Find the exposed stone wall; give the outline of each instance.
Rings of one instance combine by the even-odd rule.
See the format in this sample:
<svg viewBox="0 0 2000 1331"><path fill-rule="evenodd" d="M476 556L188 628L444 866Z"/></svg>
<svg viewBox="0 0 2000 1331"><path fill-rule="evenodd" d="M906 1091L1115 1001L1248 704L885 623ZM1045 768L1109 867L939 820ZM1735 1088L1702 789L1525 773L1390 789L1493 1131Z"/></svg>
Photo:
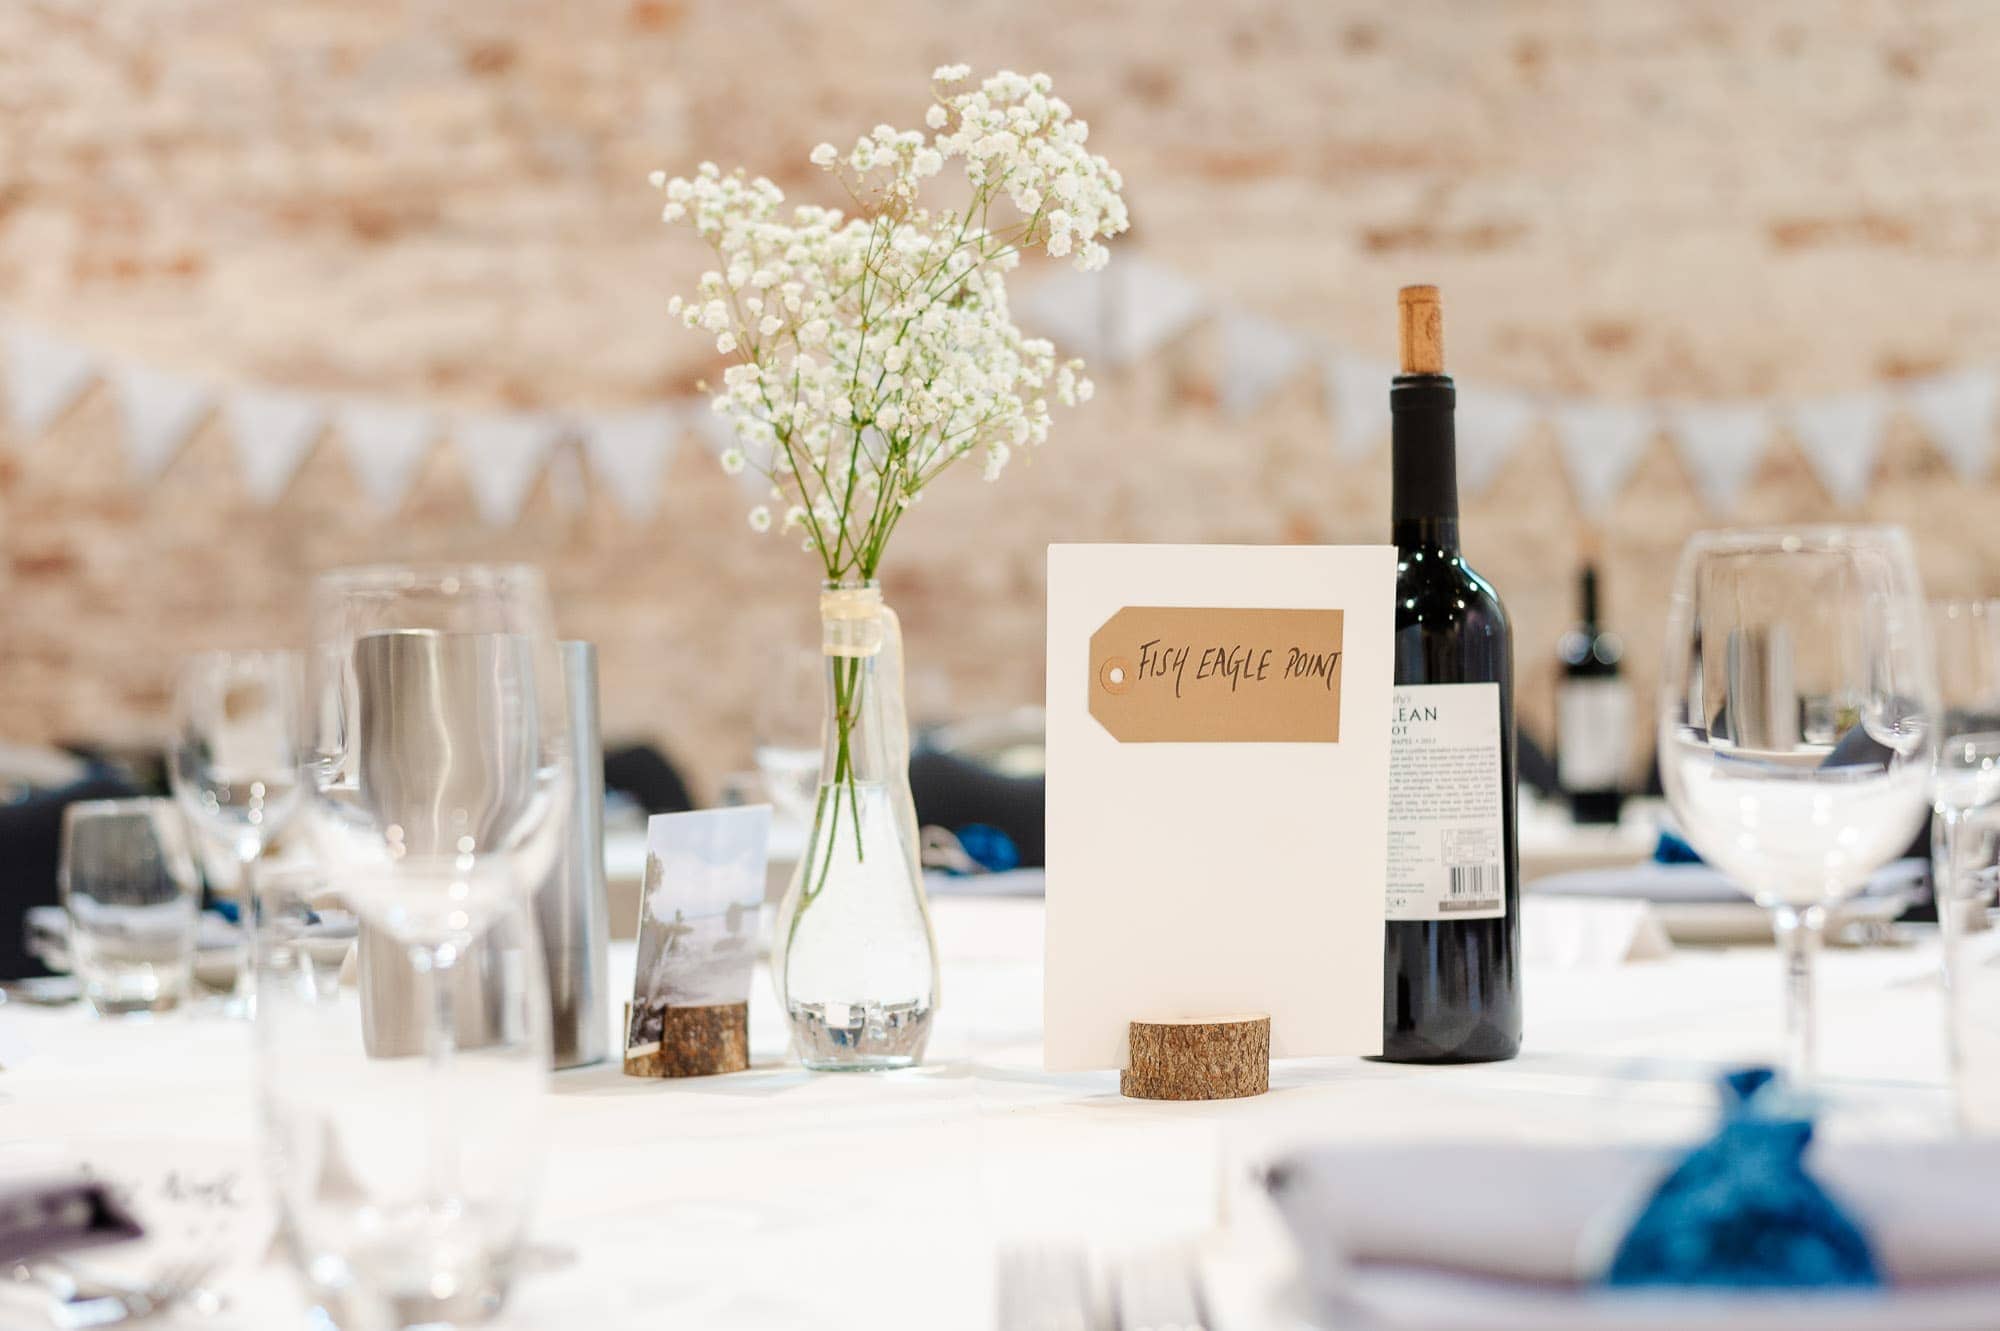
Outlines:
<svg viewBox="0 0 2000 1331"><path fill-rule="evenodd" d="M1430 279L1445 287L1452 363L1464 382L1619 397L1833 391L2000 355L2000 10L1962 3L1230 3L1207 0L919 3L291 0L22 0L0 7L0 302L92 346L219 380L418 399L453 408L623 406L684 392L711 366L662 308L700 259L658 225L648 169L740 160L794 191L818 187L803 158L814 141L920 117L929 69L949 59L1049 70L1127 176L1139 247L1247 308L1387 355L1398 283ZM527 558L551 569L566 633L600 640L609 727L661 737L712 783L744 761L767 645L809 632L814 571L792 547L747 531L739 492L692 440L670 466L658 519L637 526L596 489L566 513L544 482L512 529L482 527L450 451L433 455L402 513L371 515L336 448L324 441L275 508L250 504L216 421L143 493L122 472L115 405L100 391L27 448L0 450L0 737L137 737L160 731L170 661L193 646L294 638L312 571L365 558ZM887 578L918 665L942 671L960 711L1039 697L1044 545L1051 540L1351 541L1384 535L1387 459L1339 464L1310 375L1242 423L1216 410L1213 332L1199 331L1148 365L1102 378L1098 400L1061 418L1046 451L993 487L955 476L900 531ZM1528 721L1546 720L1550 644L1568 616L1579 520L1550 439L1536 438L1467 511L1468 542L1516 613ZM1890 445L1865 513L1838 514L1789 445L1773 449L1738 515L1748 521L1863 516L1913 525L1936 592L1996 591L1992 490L1963 484L1907 425ZM1669 445L1657 439L1605 523L1610 616L1649 661L1675 548L1705 516Z"/></svg>

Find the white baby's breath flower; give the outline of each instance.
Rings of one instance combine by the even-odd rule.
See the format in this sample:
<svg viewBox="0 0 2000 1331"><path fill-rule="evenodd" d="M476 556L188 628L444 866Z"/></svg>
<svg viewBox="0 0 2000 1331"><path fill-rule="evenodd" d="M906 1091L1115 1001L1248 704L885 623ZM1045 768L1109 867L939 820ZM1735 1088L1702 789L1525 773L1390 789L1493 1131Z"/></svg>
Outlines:
<svg viewBox="0 0 2000 1331"><path fill-rule="evenodd" d="M829 143L814 148L811 161L844 176L858 200L854 214L814 205L792 206L772 182L704 164L689 177L654 181L680 210L662 215L696 233L717 255L716 265L670 313L736 354L711 402L742 442L723 451L724 470L740 473L754 454L774 493L752 525L801 528L802 547L821 556L829 577L874 576L889 525L878 520L885 504L901 510L920 500L925 487L958 459L978 456L989 479L1000 474L1016 451L1048 439L1051 400L1068 406L1091 396L1080 361L1060 361L1049 341L1024 335L1010 316L1004 279L1028 248L1094 268L1109 258L1105 243L1129 226L1119 176L1084 147L1085 131L1045 76L1002 72L975 83L964 65L938 68L933 103L922 117L931 134L878 125L844 151ZM926 207L923 183L955 165L966 183L951 205Z"/></svg>
<svg viewBox="0 0 2000 1331"><path fill-rule="evenodd" d="M768 531L772 524L772 517L769 507L764 505L757 505L750 510L748 521L752 530L760 533Z"/></svg>
<svg viewBox="0 0 2000 1331"><path fill-rule="evenodd" d="M653 188L659 189L664 187L667 181L667 174L662 170L655 170L649 173L649 182Z"/></svg>

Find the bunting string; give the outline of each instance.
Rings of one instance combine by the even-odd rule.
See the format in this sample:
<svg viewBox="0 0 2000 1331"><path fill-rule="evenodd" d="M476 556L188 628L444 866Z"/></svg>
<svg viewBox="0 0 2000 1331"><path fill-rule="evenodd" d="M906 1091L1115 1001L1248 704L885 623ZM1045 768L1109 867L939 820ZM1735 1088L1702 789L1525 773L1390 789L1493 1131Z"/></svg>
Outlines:
<svg viewBox="0 0 2000 1331"><path fill-rule="evenodd" d="M264 385L219 387L167 369L106 355L32 323L0 318L0 367L9 439L18 450L32 446L99 382L112 394L119 415L121 451L134 478L157 479L213 411L222 421L247 494L260 505L278 503L321 440L333 438L370 503L384 515L396 513L435 448L453 448L479 514L494 526L513 523L539 480L565 513L581 509L589 477L635 522L656 514L677 442L692 434L715 456L741 444L704 398L667 401L626 411L453 413L425 405L317 395ZM1914 424L1960 477L1976 483L1990 476L2000 409L2000 366L1969 366L1931 377L1812 398L1702 402L1613 402L1462 386L1457 423L1461 492L1475 496L1495 483L1523 442L1544 428L1553 438L1580 511L1600 519L1629 481L1644 451L1659 437L1669 441L1710 513L1729 517L1776 439L1789 438L1834 503L1851 508L1865 501L1890 424L1899 414ZM1015 303L1026 327L1113 373L1155 355L1202 324L1212 324L1219 344L1216 394L1223 415L1247 419L1293 381L1316 374L1337 459L1357 462L1384 445L1390 428L1386 385L1395 370L1380 358L1326 345L1310 333L1212 296L1201 285L1144 255L1130 255L1093 274L1064 268L1026 285ZM752 455L737 479L762 497L768 458Z"/></svg>

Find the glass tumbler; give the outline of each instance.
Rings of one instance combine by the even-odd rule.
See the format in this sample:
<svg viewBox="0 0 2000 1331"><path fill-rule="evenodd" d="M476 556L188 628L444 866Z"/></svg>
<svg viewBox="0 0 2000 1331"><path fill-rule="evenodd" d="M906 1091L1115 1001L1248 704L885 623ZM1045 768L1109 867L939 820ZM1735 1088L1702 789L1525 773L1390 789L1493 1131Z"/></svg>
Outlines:
<svg viewBox="0 0 2000 1331"><path fill-rule="evenodd" d="M143 798L76 802L64 809L59 878L63 902L69 917L71 966L91 1007L101 1016L162 1011L175 1007L189 988L196 942L200 884L184 822L171 800Z"/></svg>

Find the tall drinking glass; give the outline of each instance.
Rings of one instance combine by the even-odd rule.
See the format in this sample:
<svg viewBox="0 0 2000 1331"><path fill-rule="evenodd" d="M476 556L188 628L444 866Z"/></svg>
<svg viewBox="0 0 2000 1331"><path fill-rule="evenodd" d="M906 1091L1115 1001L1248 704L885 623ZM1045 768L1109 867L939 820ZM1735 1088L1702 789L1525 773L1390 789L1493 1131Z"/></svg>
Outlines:
<svg viewBox="0 0 2000 1331"><path fill-rule="evenodd" d="M235 885L246 957L238 982L237 1008L246 1012L254 973L249 958L254 922L256 862L290 821L301 802L303 774L299 740L302 677L300 657L294 651L210 651L189 658L182 667L175 699L175 734L169 755L170 784L182 809L199 834L228 851L238 871Z"/></svg>
<svg viewBox="0 0 2000 1331"><path fill-rule="evenodd" d="M371 1200L367 1230L382 1260L354 1268L380 1299L414 1320L433 1296L438 1322L456 1322L495 1308L507 1282L519 1226L494 1222L497 1206L467 1138L467 1115L504 1113L506 1089L532 1085L537 1104L549 1055L545 979L534 965L515 978L532 995L522 1010L541 1017L502 1025L503 1046L516 1049L523 1031L537 1064L532 1082L504 1077L468 1101L466 1086L485 1083L490 1024L458 1009L457 967L471 950L498 947L493 931L505 927L510 950L534 934L532 911L522 909L557 860L568 798L571 762L561 669L546 588L538 570L518 566L351 569L322 576L313 590L307 693L313 716L310 774L322 852L342 898L367 925L404 950L422 982L427 1067L421 1169L407 1189ZM530 1136L514 1140L521 1158L534 1158ZM479 1031L473 1050L460 1048L460 1031Z"/></svg>
<svg viewBox="0 0 2000 1331"><path fill-rule="evenodd" d="M189 986L196 943L200 884L180 815L172 802L157 798L72 802L63 811L60 889L69 916L71 965L89 1004L99 1016L158 1011L174 1008Z"/></svg>
<svg viewBox="0 0 2000 1331"><path fill-rule="evenodd" d="M1693 847L1772 912L1786 980L1786 1066L1795 1079L1811 1079L1817 1066L1813 971L1827 909L1860 890L1868 876L1910 844L1928 811L1938 705L1927 612L1908 539L1898 528L1813 527L1701 533L1682 552L1669 616L1658 713L1662 784Z"/></svg>

